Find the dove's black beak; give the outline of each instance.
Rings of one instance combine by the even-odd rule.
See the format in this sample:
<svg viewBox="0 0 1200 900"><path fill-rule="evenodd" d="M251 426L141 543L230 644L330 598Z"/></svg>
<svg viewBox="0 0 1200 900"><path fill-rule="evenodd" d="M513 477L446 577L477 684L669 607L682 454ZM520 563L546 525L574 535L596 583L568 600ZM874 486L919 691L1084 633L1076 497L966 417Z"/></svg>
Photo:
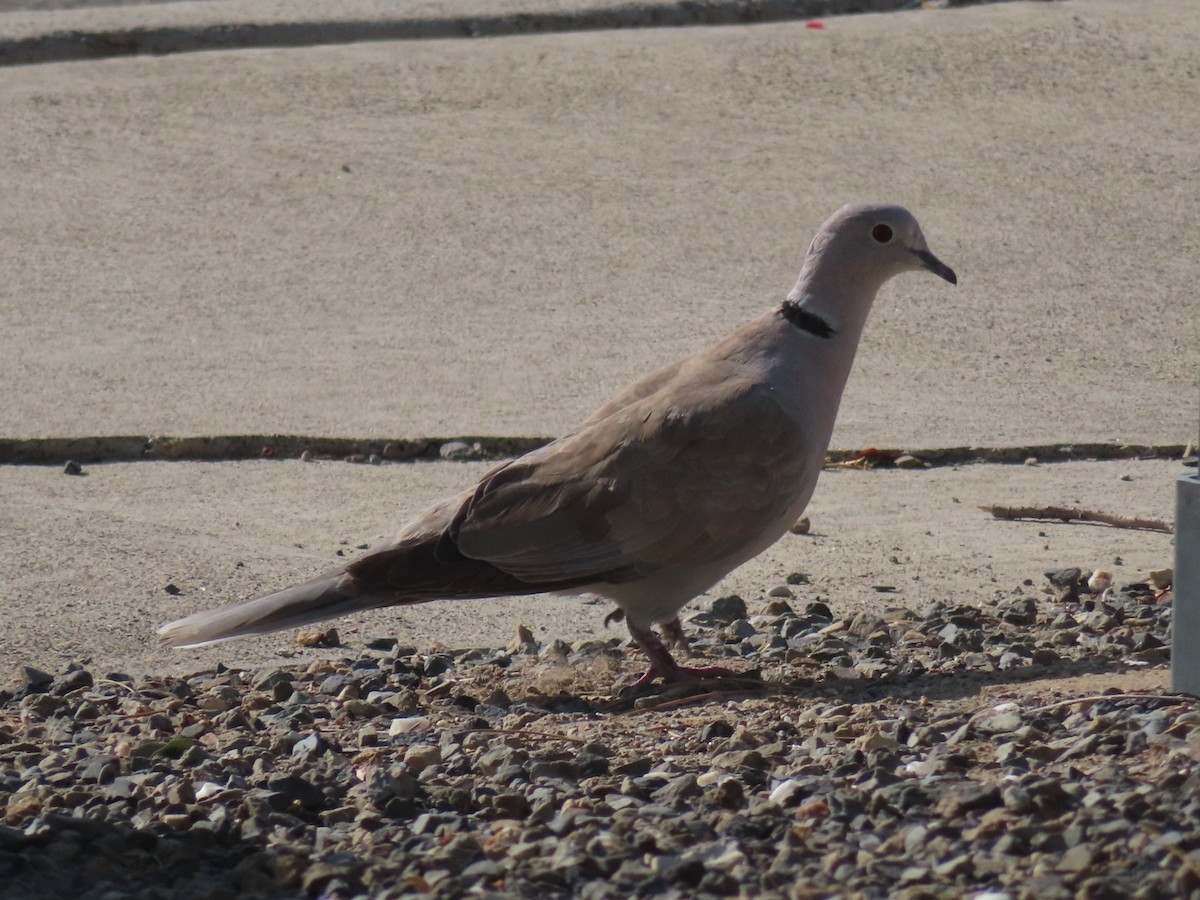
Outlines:
<svg viewBox="0 0 1200 900"><path fill-rule="evenodd" d="M920 259L924 267L928 270L949 282L953 285L957 285L957 278L955 272L948 266L943 263L928 250L922 250L918 251L914 251L916 256Z"/></svg>

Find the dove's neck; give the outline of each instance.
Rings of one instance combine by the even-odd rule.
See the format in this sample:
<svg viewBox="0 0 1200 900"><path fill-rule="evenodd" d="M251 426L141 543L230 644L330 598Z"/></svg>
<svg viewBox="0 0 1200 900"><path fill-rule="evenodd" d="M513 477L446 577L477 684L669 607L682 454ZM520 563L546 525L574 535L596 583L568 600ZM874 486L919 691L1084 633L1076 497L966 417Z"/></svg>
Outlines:
<svg viewBox="0 0 1200 900"><path fill-rule="evenodd" d="M832 272L830 267L805 265L796 283L784 302L783 308L785 316L789 316L803 329L805 320L817 330L824 328L832 332L842 344L857 345L875 297L882 284L874 279L863 278L851 268L839 268L838 272Z"/></svg>
<svg viewBox="0 0 1200 900"><path fill-rule="evenodd" d="M798 345L798 352L786 355L795 370L787 378L806 405L812 444L823 454L832 433L841 395L849 377L866 319L879 285L855 283L853 279L824 279L807 267L779 310L777 321ZM811 404L812 397L822 398L823 403Z"/></svg>

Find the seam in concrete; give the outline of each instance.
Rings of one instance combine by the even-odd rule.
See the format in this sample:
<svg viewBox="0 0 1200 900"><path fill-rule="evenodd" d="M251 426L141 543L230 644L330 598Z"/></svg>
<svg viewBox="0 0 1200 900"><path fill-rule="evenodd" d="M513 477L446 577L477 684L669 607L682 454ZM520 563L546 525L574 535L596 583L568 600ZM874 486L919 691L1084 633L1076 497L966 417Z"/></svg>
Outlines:
<svg viewBox="0 0 1200 900"><path fill-rule="evenodd" d="M307 453L309 458L358 462L508 459L549 443L550 438L478 436L380 439L313 437L294 435L238 435L190 437L148 436L98 436L67 438L0 439L0 465L62 465L71 460L80 463L104 463L150 461L197 461L216 462L259 459L296 459ZM914 468L923 464L933 467L972 464L1021 464L1032 457L1041 463L1106 460L1183 459L1185 444L1146 445L1094 443L1026 445L1010 447L959 447L916 449L902 451L915 459ZM862 450L831 450L827 456L830 463L848 462L864 455ZM872 466L891 465L900 450L874 451Z"/></svg>
<svg viewBox="0 0 1200 900"><path fill-rule="evenodd" d="M921 0L694 0L678 3L651 3L561 12L537 12L503 15L416 17L374 20L220 24L201 26L132 27L127 29L62 31L22 38L0 39L0 66L11 66L100 59L139 55L163 55L203 51L306 47L384 41L471 38L621 29L732 25L802 20L863 13L898 11L922 7ZM946 6L956 7L995 2L1000 0L948 0Z"/></svg>

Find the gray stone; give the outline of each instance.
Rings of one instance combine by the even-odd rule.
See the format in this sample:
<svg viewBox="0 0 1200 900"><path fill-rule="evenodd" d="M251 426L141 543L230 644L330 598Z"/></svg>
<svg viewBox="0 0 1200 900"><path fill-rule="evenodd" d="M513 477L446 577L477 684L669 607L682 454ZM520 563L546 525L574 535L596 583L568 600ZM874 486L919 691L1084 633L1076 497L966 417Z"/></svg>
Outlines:
<svg viewBox="0 0 1200 900"><path fill-rule="evenodd" d="M745 602L739 595L728 595L716 599L712 603L710 609L711 614L719 621L727 624L747 618L748 612Z"/></svg>

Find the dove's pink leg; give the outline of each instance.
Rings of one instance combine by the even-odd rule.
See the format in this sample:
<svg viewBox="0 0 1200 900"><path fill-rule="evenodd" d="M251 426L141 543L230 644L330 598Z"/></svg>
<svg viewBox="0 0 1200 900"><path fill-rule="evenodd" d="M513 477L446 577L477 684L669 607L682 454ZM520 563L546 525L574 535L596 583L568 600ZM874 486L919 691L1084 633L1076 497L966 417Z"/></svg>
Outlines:
<svg viewBox="0 0 1200 900"><path fill-rule="evenodd" d="M649 628L637 626L629 622L629 629L632 636L650 659L651 665L648 671L635 682L633 686L638 686L651 682L655 677L660 677L667 682L697 679L716 678L736 675L733 671L716 666L688 667L681 666L675 661L667 647L658 636ZM687 643L678 617L660 627L664 634L677 649L681 644L686 651Z"/></svg>

